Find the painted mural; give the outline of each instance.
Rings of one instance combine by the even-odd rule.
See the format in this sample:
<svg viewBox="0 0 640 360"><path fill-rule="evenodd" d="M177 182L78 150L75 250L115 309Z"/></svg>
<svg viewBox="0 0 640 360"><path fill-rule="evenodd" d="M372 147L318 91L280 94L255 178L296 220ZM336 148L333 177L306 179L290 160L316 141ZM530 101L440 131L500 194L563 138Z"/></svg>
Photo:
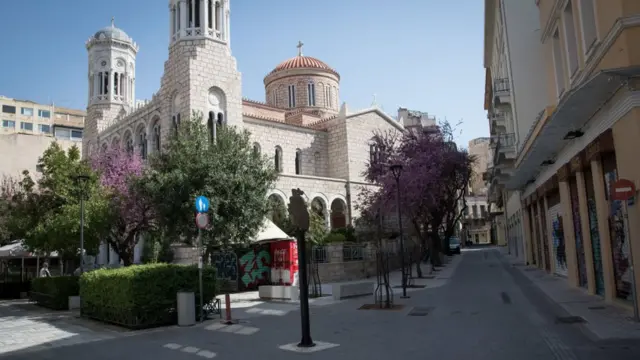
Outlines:
<svg viewBox="0 0 640 360"><path fill-rule="evenodd" d="M238 290L240 291L257 290L258 286L270 284L270 277L272 261L269 244L264 245L260 245L250 248L250 249L238 250L238 255L239 277Z"/></svg>
<svg viewBox="0 0 640 360"><path fill-rule="evenodd" d="M589 224L592 247L593 260L595 279L596 294L604 295L604 271L602 263L600 241L597 217L595 200L591 198L587 200L589 219Z"/></svg>
<svg viewBox="0 0 640 360"><path fill-rule="evenodd" d="M609 221L611 234L612 257L613 257L615 283L616 291L616 298L629 301L632 301L632 288L630 266L629 255L630 257L629 245L626 236L626 231L624 222L623 205L621 201L610 201L611 208ZM605 174L606 189L609 195L612 185L616 180L617 175L615 170Z"/></svg>
<svg viewBox="0 0 640 360"><path fill-rule="evenodd" d="M588 283L586 272L586 262L581 225L581 220L579 212L579 203L577 191L575 184L572 184L570 189L571 191L571 200L574 230L578 265L579 285L582 287L586 287Z"/></svg>
<svg viewBox="0 0 640 360"><path fill-rule="evenodd" d="M227 281L231 288L230 290L237 290L238 286L238 261L236 253L232 251L217 251L211 254L211 264L215 267L217 271L217 275L218 279Z"/></svg>
<svg viewBox="0 0 640 360"><path fill-rule="evenodd" d="M552 217L552 237L553 251L555 259L555 273L562 276L566 277L568 273L567 268L563 223L563 219L558 213L560 205L556 205L554 208L554 212L555 216Z"/></svg>

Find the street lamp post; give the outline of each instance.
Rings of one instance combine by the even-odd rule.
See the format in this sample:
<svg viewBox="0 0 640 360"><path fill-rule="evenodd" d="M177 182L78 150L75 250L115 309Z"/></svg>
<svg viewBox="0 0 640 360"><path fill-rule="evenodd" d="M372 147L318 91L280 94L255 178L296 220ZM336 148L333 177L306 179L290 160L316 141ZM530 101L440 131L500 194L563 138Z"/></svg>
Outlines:
<svg viewBox="0 0 640 360"><path fill-rule="evenodd" d="M407 295L407 273L405 263L405 256L403 234L402 219L400 205L400 178L403 168L402 164L394 164L389 167L395 179L396 183L396 199L397 213L399 232L400 241L401 263L402 288L403 294L401 298L410 298Z"/></svg>
<svg viewBox="0 0 640 360"><path fill-rule="evenodd" d="M86 194L86 185L90 177L86 175L79 175L75 178L80 188L80 273L82 274L84 271L84 202Z"/></svg>

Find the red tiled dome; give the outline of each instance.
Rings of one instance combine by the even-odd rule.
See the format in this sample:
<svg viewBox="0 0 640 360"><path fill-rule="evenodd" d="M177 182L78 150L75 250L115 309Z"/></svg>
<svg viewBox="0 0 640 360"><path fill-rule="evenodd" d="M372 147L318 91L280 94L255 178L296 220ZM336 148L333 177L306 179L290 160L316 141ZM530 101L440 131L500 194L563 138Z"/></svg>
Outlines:
<svg viewBox="0 0 640 360"><path fill-rule="evenodd" d="M302 55L300 55L293 58L287 60L281 63L274 68L269 74L270 75L274 74L281 71L293 69L315 69L324 70L332 73L339 77L339 75L337 72L325 63L315 58Z"/></svg>

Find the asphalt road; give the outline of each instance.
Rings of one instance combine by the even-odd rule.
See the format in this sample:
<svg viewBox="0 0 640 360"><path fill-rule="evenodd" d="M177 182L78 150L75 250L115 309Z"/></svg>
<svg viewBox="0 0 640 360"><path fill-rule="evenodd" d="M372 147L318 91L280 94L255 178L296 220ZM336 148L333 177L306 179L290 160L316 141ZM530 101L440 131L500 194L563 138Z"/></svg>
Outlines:
<svg viewBox="0 0 640 360"><path fill-rule="evenodd" d="M135 360L151 358L159 360L238 359L253 357L278 360L307 356L349 360L366 359L424 358L444 360L471 358L479 360L554 360L577 359L581 360L640 359L640 343L628 340L600 342L593 339L582 325L557 323L557 318L566 315L560 307L553 303L518 270L504 261L496 249L483 249L478 251L464 252L460 264L446 285L437 288L412 291L410 299L395 299L396 303L405 307L395 310L357 310L360 306L371 302L371 298L358 298L331 305L311 308L313 340L338 346L304 355L279 348L279 346L300 341L300 323L299 312L295 306L279 304L276 312L272 304L256 304L255 311L264 315L251 317L232 327L223 328L215 322L188 328L175 328L133 336L127 336L35 352L6 354L0 358L18 360L60 359L75 360L104 360L108 359Z"/></svg>

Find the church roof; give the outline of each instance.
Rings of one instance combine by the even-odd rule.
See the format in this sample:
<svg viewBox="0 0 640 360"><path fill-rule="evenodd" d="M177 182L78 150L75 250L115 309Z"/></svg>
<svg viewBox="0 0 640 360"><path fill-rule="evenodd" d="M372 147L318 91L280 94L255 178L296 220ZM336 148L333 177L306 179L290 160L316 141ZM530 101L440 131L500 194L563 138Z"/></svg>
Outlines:
<svg viewBox="0 0 640 360"><path fill-rule="evenodd" d="M289 59L282 62L275 67L269 74L270 75L274 74L281 71L293 69L307 69L324 70L332 73L339 77L339 74L332 68L328 65L322 61L313 57L301 55L297 56Z"/></svg>
<svg viewBox="0 0 640 360"><path fill-rule="evenodd" d="M94 38L100 40L104 40L109 39L132 43L133 42L132 38L127 35L122 29L115 27L113 18L111 24L111 25L101 29L95 33Z"/></svg>

